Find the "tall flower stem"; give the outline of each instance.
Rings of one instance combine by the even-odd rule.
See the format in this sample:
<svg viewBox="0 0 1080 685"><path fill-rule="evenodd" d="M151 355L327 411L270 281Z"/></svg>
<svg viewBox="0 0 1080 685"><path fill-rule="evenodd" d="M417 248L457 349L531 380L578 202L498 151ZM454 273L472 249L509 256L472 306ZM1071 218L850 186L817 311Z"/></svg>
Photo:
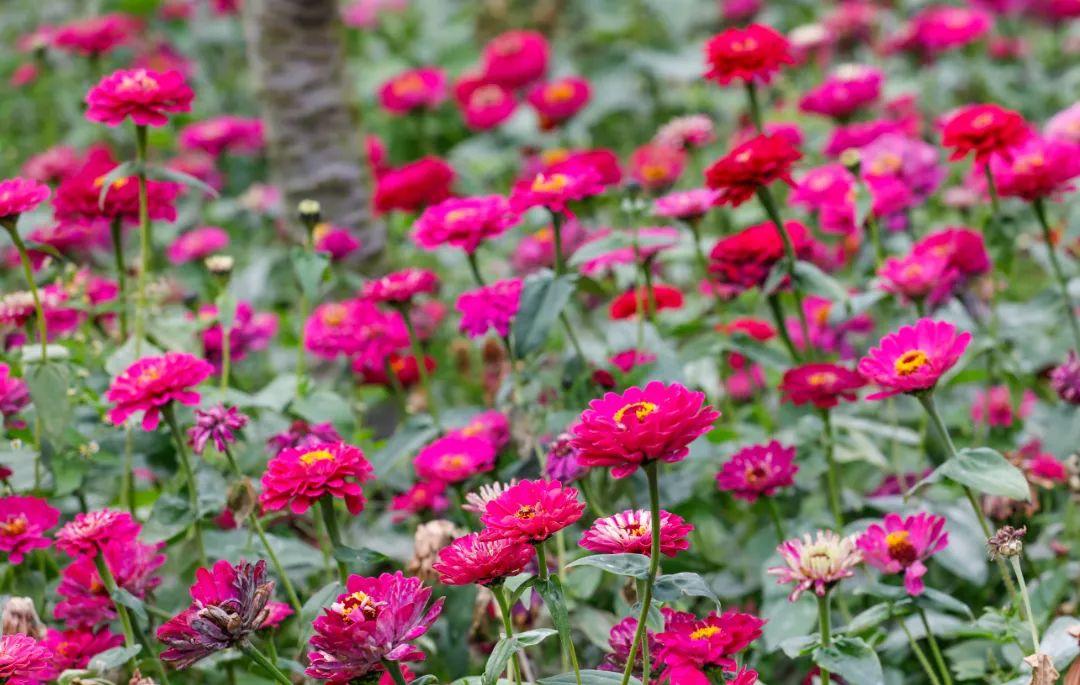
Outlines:
<svg viewBox="0 0 1080 685"><path fill-rule="evenodd" d="M651 539L650 562L643 595L641 599L642 605L635 633L622 679L621 685L627 685L632 675L638 651L642 644L646 633L646 625L652 602L653 588L660 569L661 543L659 476L659 463L654 460L649 462L643 467L647 478L650 499L651 525Z"/></svg>
<svg viewBox="0 0 1080 685"><path fill-rule="evenodd" d="M260 666L268 672L274 680L282 685L292 685L290 678L284 673L265 655L252 644L248 640L239 645L242 652L246 655L254 662Z"/></svg>
<svg viewBox="0 0 1080 685"><path fill-rule="evenodd" d="M545 582L548 578L548 568L546 551L544 542L537 542L534 546L536 552L538 572L538 579Z"/></svg>
<svg viewBox="0 0 1080 685"><path fill-rule="evenodd" d="M826 591L824 595L818 597L819 621L819 627L821 639L821 645L828 648L831 644L830 592ZM819 666L821 685L829 685L831 680L829 671Z"/></svg>
<svg viewBox="0 0 1080 685"><path fill-rule="evenodd" d="M957 451L946 426L940 415L931 392L924 392L915 395L924 408L931 422L946 445L948 457L952 458L957 455ZM961 485L964 493L977 518L984 536L989 539L992 533L988 522L977 499L971 489L965 485ZM1019 600L1016 589L1004 560L998 558L997 563L1013 604L1017 605Z"/></svg>
<svg viewBox="0 0 1080 685"><path fill-rule="evenodd" d="M879 222L874 214L870 213L867 217L867 224L871 237L875 261L875 265L876 269L880 269L884 260L884 250L881 239Z"/></svg>
<svg viewBox="0 0 1080 685"><path fill-rule="evenodd" d="M122 218L114 217L110 225L110 232L116 267L117 276L119 309L118 313L121 337L126 340L128 333L127 286L127 276L123 245Z"/></svg>
<svg viewBox="0 0 1080 685"><path fill-rule="evenodd" d="M756 130L759 134L763 132L762 116L756 83L753 80L746 82L746 89L750 118Z"/></svg>
<svg viewBox="0 0 1080 685"><path fill-rule="evenodd" d="M941 682L930 663L924 652L919 646L917 642L904 622L900 620L899 625L906 636L913 653L925 672L932 685L941 685Z"/></svg>
<svg viewBox="0 0 1080 685"><path fill-rule="evenodd" d="M991 202L991 208L995 222L1000 215L1000 202L995 183L991 169L990 163L986 162L983 166L983 172L987 185L987 189Z"/></svg>
<svg viewBox="0 0 1080 685"><path fill-rule="evenodd" d="M441 426L440 417L437 403L432 392L431 384L420 341L411 318L408 304L404 304L398 308L405 323L413 356L416 362L418 374L420 379L424 394L427 400L427 407L437 428Z"/></svg>
<svg viewBox="0 0 1080 685"><path fill-rule="evenodd" d="M766 296L767 302L778 333L792 360L796 363L800 361L800 355L791 338L786 326L778 293L772 293Z"/></svg>
<svg viewBox="0 0 1080 685"><path fill-rule="evenodd" d="M189 505L193 518L192 530L198 553L199 563L204 568L209 567L202 535L197 486L195 477L190 458L184 438L176 419L174 406L171 402L162 408L162 414L168 424L176 449L177 457L187 482Z"/></svg>
<svg viewBox="0 0 1080 685"><path fill-rule="evenodd" d="M830 509L835 520L838 532L842 532L844 528L844 523L840 495L838 467L835 459L834 450L835 442L830 410L826 409L821 412L824 427L823 444L827 466L826 476Z"/></svg>
<svg viewBox="0 0 1080 685"><path fill-rule="evenodd" d="M151 225L149 216L148 193L148 186L146 170L147 158L147 127L143 125L136 125L136 175L138 186L138 204L140 255L140 265L137 277L137 295L135 319L136 355L140 354L145 332L145 320L148 308L147 291L147 282L151 259Z"/></svg>
<svg viewBox="0 0 1080 685"><path fill-rule="evenodd" d="M511 607L506 592L505 585L499 584L491 588L499 608L505 634L506 638L511 638L514 634L511 612ZM522 670L518 651L515 651L511 663L514 681L516 685L521 685L522 681L521 674Z"/></svg>
<svg viewBox="0 0 1080 685"><path fill-rule="evenodd" d="M562 247L562 228L564 219L562 214L551 211L554 254L554 271L556 276L561 276L565 271L565 265Z"/></svg>
<svg viewBox="0 0 1080 685"><path fill-rule="evenodd" d="M933 633L924 609L921 607L917 607L918 614L925 631L930 648L935 662L942 675L944 685L952 685L952 677L939 646L936 638Z"/></svg>
<svg viewBox="0 0 1080 685"><path fill-rule="evenodd" d="M466 255L471 274L479 287L484 287L486 283L480 272L477 258L475 252L467 252Z"/></svg>
<svg viewBox="0 0 1080 685"><path fill-rule="evenodd" d="M1033 643L1034 654L1040 652L1040 642L1038 629L1035 623L1030 601L1030 597L1021 565L1019 555L1010 556L1010 562L1020 588L1020 593L1027 616L1027 620Z"/></svg>
<svg viewBox="0 0 1080 685"><path fill-rule="evenodd" d="M762 186L757 191L757 195L769 218L776 227L781 237L784 247L786 259L786 265L791 284L792 291L794 295L798 318L805 348L808 352L813 351L805 312L803 306L803 296L795 272L796 264L798 258L791 238L780 215L775 199L767 186Z"/></svg>
<svg viewBox="0 0 1080 685"><path fill-rule="evenodd" d="M1064 273L1054 247L1051 229L1047 217L1044 200L1039 197L1031 204L1041 227L1053 273L1058 285L1063 300L1065 304L1067 316L1073 337L1074 349L1080 350L1080 325L1068 291L1068 281Z"/></svg>
<svg viewBox="0 0 1080 685"><path fill-rule="evenodd" d="M321 515L330 543L333 548L332 552L336 562L340 582L344 587L347 583L348 575L348 570L345 562L337 558L336 551L342 548L342 543L336 515L334 511L332 495L324 495L319 501Z"/></svg>
<svg viewBox="0 0 1080 685"><path fill-rule="evenodd" d="M767 511L768 509L777 537L778 543L782 543L787 539L782 520L778 507L774 498L766 496L763 498L766 503Z"/></svg>
<svg viewBox="0 0 1080 685"><path fill-rule="evenodd" d="M276 553L270 544L256 511L251 513L247 520L251 521L251 526L259 538L277 574L280 579L290 605L298 617L302 612L302 605L291 581L285 571ZM226 444L224 451L232 473L239 482L244 478L232 453L231 449Z"/></svg>
<svg viewBox="0 0 1080 685"><path fill-rule="evenodd" d="M705 254L702 246L700 230L700 217L689 219L685 222L691 231L693 238L695 253L695 258L704 279L708 280L709 276L708 260Z"/></svg>
<svg viewBox="0 0 1080 685"><path fill-rule="evenodd" d="M384 660L383 665L386 670L389 674L395 685L407 685L407 682L397 662L396 661Z"/></svg>
<svg viewBox="0 0 1080 685"><path fill-rule="evenodd" d="M142 635L140 630L136 633L137 625L132 619L127 607L113 599L113 603L120 621L126 647L131 648L141 644L153 655L154 665L162 685L169 685L169 681L166 671L157 654L150 647L151 643ZM99 577L110 598L114 596L117 591L118 587L115 577L108 566L103 549L99 548L94 558ZM135 656L131 658L134 666Z"/></svg>
<svg viewBox="0 0 1080 685"><path fill-rule="evenodd" d="M8 232L18 252L26 281L31 294L35 309L35 315L41 353L41 364L46 364L48 360L47 349L47 322L45 318L40 296L33 275L33 266L24 242L18 232L15 218L9 218L3 221L3 226Z"/></svg>

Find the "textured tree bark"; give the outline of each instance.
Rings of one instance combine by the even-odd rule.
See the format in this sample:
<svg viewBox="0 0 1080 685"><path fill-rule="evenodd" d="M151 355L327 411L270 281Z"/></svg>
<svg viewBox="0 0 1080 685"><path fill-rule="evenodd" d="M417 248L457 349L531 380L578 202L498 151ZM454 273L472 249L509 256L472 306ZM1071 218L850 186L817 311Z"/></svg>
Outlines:
<svg viewBox="0 0 1080 685"><path fill-rule="evenodd" d="M369 210L370 187L359 139L358 118L350 100L346 79L342 29L336 0L247 0L243 6L248 58L265 121L272 177L282 192L287 213L293 213L299 200L310 198L321 202L323 220L356 230L363 243L363 253L368 256L381 250L385 241L385 228L371 218Z"/></svg>

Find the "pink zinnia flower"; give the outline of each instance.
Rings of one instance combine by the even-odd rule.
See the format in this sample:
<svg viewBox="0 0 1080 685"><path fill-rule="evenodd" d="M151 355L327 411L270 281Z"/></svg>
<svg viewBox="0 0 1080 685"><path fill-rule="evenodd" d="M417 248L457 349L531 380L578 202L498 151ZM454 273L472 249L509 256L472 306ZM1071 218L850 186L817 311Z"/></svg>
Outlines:
<svg viewBox="0 0 1080 685"><path fill-rule="evenodd" d="M483 337L489 330L494 329L498 335L505 337L509 334L511 324L519 309L523 283L521 279L514 278L500 281L460 294L455 306L462 315L460 330L473 338Z"/></svg>
<svg viewBox="0 0 1080 685"><path fill-rule="evenodd" d="M73 21L53 29L50 41L51 45L63 51L90 57L95 57L111 52L116 48L131 41L142 28L142 23L130 14L112 13Z"/></svg>
<svg viewBox="0 0 1080 685"><path fill-rule="evenodd" d="M406 71L391 78L380 87L378 93L380 105L391 114L399 115L422 109L434 109L447 98L447 81L445 73L442 69L431 67L424 67Z"/></svg>
<svg viewBox="0 0 1080 685"><path fill-rule="evenodd" d="M434 272L424 269L409 267L386 275L380 278L370 280L364 284L362 296L374 302L407 303L420 294L436 294L440 285L438 277Z"/></svg>
<svg viewBox="0 0 1080 685"><path fill-rule="evenodd" d="M348 229L323 222L316 225L312 232L315 250L322 253L329 255L332 261L339 261L347 257L361 247L361 241L352 235Z"/></svg>
<svg viewBox="0 0 1080 685"><path fill-rule="evenodd" d="M652 519L650 510L626 510L595 521L591 527L584 533L579 543L581 547L600 554L632 553L636 554L651 555ZM688 537L695 527L680 516L661 510L660 517L661 554L674 558L678 552L690 549Z"/></svg>
<svg viewBox="0 0 1080 685"><path fill-rule="evenodd" d="M119 165L107 148L95 147L90 150L81 166L58 185L53 203L57 219L90 218L104 217L111 218L121 218L127 223L135 224L138 220L139 206L137 178L133 175L114 180L101 204L101 193L105 178ZM149 217L153 220L175 221L176 217L174 202L183 188L179 183L149 180L147 184L147 194Z"/></svg>
<svg viewBox="0 0 1080 685"><path fill-rule="evenodd" d="M908 25L901 30L899 38L892 41L893 46L916 51L932 57L944 52L964 46L983 37L993 27L993 17L988 13L973 7L940 5L927 7L912 18Z"/></svg>
<svg viewBox="0 0 1080 685"><path fill-rule="evenodd" d="M922 578L928 570L924 563L926 559L945 548L948 543L948 533L944 531L945 518L923 513L902 518L897 513L886 514L882 525L873 524L859 537L856 543L866 563L888 574L904 573L904 586L910 595L917 596L924 592L924 584Z"/></svg>
<svg viewBox="0 0 1080 685"><path fill-rule="evenodd" d="M913 326L905 326L881 339L879 346L871 349L867 355L859 361L858 370L865 378L881 387L882 391L866 397L871 400L881 399L902 393L914 393L933 389L943 374L955 365L971 341L971 334L966 332L958 334L955 326L946 322L921 319Z"/></svg>
<svg viewBox="0 0 1080 685"><path fill-rule="evenodd" d="M48 198L50 194L50 190L48 186L35 180L19 177L0 181L0 220L10 221L19 215L30 211L34 209Z"/></svg>
<svg viewBox="0 0 1080 685"><path fill-rule="evenodd" d="M448 244L461 249L472 255L485 240L499 236L520 220L519 216L511 211L509 201L501 195L490 195L464 198L451 198L427 208L415 223L411 234L414 242L423 249L429 250Z"/></svg>
<svg viewBox="0 0 1080 685"><path fill-rule="evenodd" d="M303 514L324 495L344 500L350 513L355 515L363 511L366 500L360 485L373 477L372 467L360 449L342 442L336 442L284 449L269 462L261 481L263 487L260 502L264 511L275 511L287 507L295 514Z"/></svg>
<svg viewBox="0 0 1080 685"><path fill-rule="evenodd" d="M546 83L536 85L528 94L527 101L536 111L539 117L539 128L544 131L552 130L567 121L585 107L591 97L591 87L586 79L575 77L567 77Z"/></svg>
<svg viewBox="0 0 1080 685"><path fill-rule="evenodd" d="M229 235L224 229L214 226L203 226L179 235L167 248L166 253L171 263L178 265L205 258L229 246Z"/></svg>
<svg viewBox="0 0 1080 685"><path fill-rule="evenodd" d="M252 633L261 628L269 617L268 603L272 596L275 582L266 578L266 562L261 560L254 564L241 562L235 566L226 560L219 560L210 570L203 568L196 569L195 582L190 588L192 605L160 626L155 636L168 647L159 657L179 669L185 669L216 652L240 645Z"/></svg>
<svg viewBox="0 0 1080 685"><path fill-rule="evenodd" d="M488 410L475 415L463 426L448 433L448 435L470 438L474 437L484 439L497 451L503 448L510 440L510 429L508 417L498 410Z"/></svg>
<svg viewBox="0 0 1080 685"><path fill-rule="evenodd" d="M24 380L10 376L10 367L4 363L0 363L0 413L6 418L16 414L30 403L29 389Z"/></svg>
<svg viewBox="0 0 1080 685"><path fill-rule="evenodd" d="M265 349L276 333L278 325L277 316L272 313L255 312L251 304L245 301L241 301L236 304L232 325L229 329L228 341L232 363L245 359L249 352ZM201 306L197 315L200 320L211 319L213 324L201 331L204 358L214 366L216 372L222 370L224 337L217 306L212 304Z"/></svg>
<svg viewBox="0 0 1080 685"><path fill-rule="evenodd" d="M547 71L550 50L548 42L544 35L538 32L523 30L510 30L495 37L485 45L482 55L481 63L482 81L496 84L512 90L533 82L541 78Z"/></svg>
<svg viewBox="0 0 1080 685"><path fill-rule="evenodd" d="M472 131L482 131L494 128L512 116L518 105L512 92L504 87L475 78L463 78L455 85L454 94L466 126Z"/></svg>
<svg viewBox="0 0 1080 685"><path fill-rule="evenodd" d="M96 556L98 549L114 542L132 541L139 535L141 528L128 513L105 509L83 513L78 513L72 521L64 525L56 534L56 547L71 556L85 555L91 557Z"/></svg>
<svg viewBox="0 0 1080 685"><path fill-rule="evenodd" d="M344 683L378 672L383 661L404 662L423 660L423 652L410 643L428 631L441 612L444 599L440 597L428 608L431 592L418 578L406 577L399 572L375 577L349 576L345 592L312 623L315 633L310 642L309 665L304 674L315 679Z"/></svg>
<svg viewBox="0 0 1080 685"><path fill-rule="evenodd" d="M961 274L952 267L947 257L928 252L914 252L903 257L888 257L878 271L879 287L884 291L901 295L908 301L922 302L926 301L932 305L939 304L951 295Z"/></svg>
<svg viewBox="0 0 1080 685"><path fill-rule="evenodd" d="M422 481L416 483L406 492L393 496L389 509L393 513L392 518L395 522L399 523L405 520L409 514L419 514L427 511L436 514L443 513L449 509L449 500L446 495L446 483L439 481Z"/></svg>
<svg viewBox="0 0 1080 685"><path fill-rule="evenodd" d="M9 563L14 566L20 565L27 554L36 549L47 549L51 543L44 533L58 524L60 512L48 504L46 500L32 497L13 496L0 498L0 550L7 553Z"/></svg>
<svg viewBox="0 0 1080 685"><path fill-rule="evenodd" d="M439 559L432 567L439 575L440 582L447 585L464 585L475 584L487 586L500 581L508 577L522 573L535 556L535 549L527 543L504 540L483 541L478 533L472 533L455 540L439 552Z"/></svg>
<svg viewBox="0 0 1080 685"><path fill-rule="evenodd" d="M615 354L608 359L609 363L624 373L628 373L638 366L648 364L656 360L657 356L654 354L634 349L628 349Z"/></svg>
<svg viewBox="0 0 1080 685"><path fill-rule="evenodd" d="M451 193L451 186L457 173L446 161L434 156L427 156L397 168L384 170L379 174L373 199L373 204L377 213L385 213L394 210L413 212L446 199Z"/></svg>
<svg viewBox="0 0 1080 685"><path fill-rule="evenodd" d="M720 192L707 188L698 188L694 189L673 192L654 200L653 213L657 216L693 221L700 218L710 211L717 203Z"/></svg>
<svg viewBox="0 0 1080 685"><path fill-rule="evenodd" d="M977 424L985 423L990 426L1006 427L1011 426L1016 419L1026 419L1030 414L1036 401L1036 397L1030 389L1025 389L1022 394L1019 405L1014 412L1010 388L1005 385L997 385L984 390L978 390L972 403L970 413L972 421Z"/></svg>
<svg viewBox="0 0 1080 685"><path fill-rule="evenodd" d="M246 425L249 419L235 407L220 404L209 409L196 409L194 412L195 424L188 432L189 442L196 454L202 454L208 442L212 440L218 451L224 453L230 443L235 442L236 438L233 431L238 431Z"/></svg>
<svg viewBox="0 0 1080 685"><path fill-rule="evenodd" d="M626 478L640 467L651 461L678 462L685 458L693 441L710 430L719 413L706 403L704 393L691 391L679 384L667 385L654 380L644 388L632 387L621 394L608 393L599 399L592 400L574 429L574 445L579 451L579 459L584 466L611 466L614 478Z"/></svg>
<svg viewBox="0 0 1080 685"><path fill-rule="evenodd" d="M885 74L879 69L865 65L847 64L839 67L829 74L825 81L805 94L799 102L799 107L801 111L842 119L850 116L859 109L874 102L880 96Z"/></svg>
<svg viewBox="0 0 1080 685"><path fill-rule="evenodd" d="M713 611L702 620L687 612L674 612L668 615L664 631L657 634L656 639L659 644L655 659L662 670L661 681L683 685L708 685L711 681L704 673L715 669L726 671L736 671L737 665L734 656L747 647L761 635L765 621L750 614L730 610L720 615Z"/></svg>
<svg viewBox="0 0 1080 685"><path fill-rule="evenodd" d="M164 126L168 121L167 113L178 113L190 111L194 93L185 82L182 74L177 71L159 72L142 68L128 70L119 70L104 78L87 93L86 102L88 107L84 115L90 120L116 127L129 117L135 124L143 126Z"/></svg>
<svg viewBox="0 0 1080 685"><path fill-rule="evenodd" d="M946 169L940 162L940 152L936 147L919 139L898 133L886 133L859 150L862 174L869 182L883 178L890 178L898 180L909 189L913 197L921 200L927 198L940 186L946 175Z"/></svg>
<svg viewBox="0 0 1080 685"><path fill-rule="evenodd" d="M678 181L686 166L687 154L682 148L676 148L653 142L638 147L632 154L629 161L630 177L648 191L661 191L670 187Z"/></svg>
<svg viewBox="0 0 1080 685"><path fill-rule="evenodd" d="M1050 385L1062 400L1071 404L1080 404L1080 359L1075 351L1070 350L1065 361L1050 371Z"/></svg>
<svg viewBox="0 0 1080 685"><path fill-rule="evenodd" d="M161 408L173 401L189 406L198 405L201 396L193 389L214 372L211 364L190 354L178 352L169 352L161 356L145 357L135 362L113 380L104 397L115 406L107 414L108 420L115 425L120 425L136 412L143 411L142 428L147 431L154 431L159 424Z"/></svg>
<svg viewBox="0 0 1080 685"><path fill-rule="evenodd" d="M256 118L247 118L230 115L223 115L187 125L180 132L179 139L180 147L191 150L200 150L216 158L224 152L237 153L252 153L261 150L265 144L263 122Z"/></svg>
<svg viewBox="0 0 1080 685"><path fill-rule="evenodd" d="M483 438L454 435L447 435L433 442L421 450L413 460L414 469L418 477L424 480L437 480L453 484L464 481L475 475L492 470L495 463L495 450L493 445Z"/></svg>
<svg viewBox="0 0 1080 685"><path fill-rule="evenodd" d="M52 651L55 670L59 672L69 669L85 669L91 658L111 648L121 646L124 641L123 636L113 633L104 627L96 630L81 628L62 631L49 628L42 643Z"/></svg>
<svg viewBox="0 0 1080 685"><path fill-rule="evenodd" d="M397 312L382 312L372 302L356 299L342 302L332 302L319 305L305 324L304 333L304 343L306 349L321 357L332 359L340 355L379 359L408 346L408 333L401 314Z"/></svg>
<svg viewBox="0 0 1080 685"><path fill-rule="evenodd" d="M841 399L851 402L856 399L856 391L867 383L862 376L846 367L828 363L815 363L799 366L785 371L779 388L785 401L797 405L812 403L819 409L826 409L837 406Z"/></svg>
<svg viewBox="0 0 1080 685"><path fill-rule="evenodd" d="M508 488L498 496L488 502L480 518L485 527L480 536L484 540L505 540L535 543L543 542L560 530L571 525L581 518L586 505L578 499L578 490L550 480L524 480Z"/></svg>
<svg viewBox="0 0 1080 685"><path fill-rule="evenodd" d="M1044 135L1049 139L1075 143L1080 145L1080 102L1077 102L1051 117L1044 126Z"/></svg>
<svg viewBox="0 0 1080 685"><path fill-rule="evenodd" d="M37 685L54 677L53 654L47 646L24 634L15 633L0 636L0 678L8 685Z"/></svg>
<svg viewBox="0 0 1080 685"><path fill-rule="evenodd" d="M591 167L580 164L571 168L551 173L540 172L532 178L519 181L513 188L510 198L511 207L517 212L523 212L533 207L542 206L550 211L572 216L568 203L600 194L604 191L604 184L599 174Z"/></svg>
<svg viewBox="0 0 1080 685"><path fill-rule="evenodd" d="M671 148L680 149L698 148L708 145L716 140L714 124L708 116L701 114L683 116L672 119L658 130L654 138L655 143Z"/></svg>
<svg viewBox="0 0 1080 685"><path fill-rule="evenodd" d="M927 235L916 243L912 249L912 254L930 254L947 259L950 268L960 273L965 279L987 273L991 270L991 263L982 234L972 229L961 227L951 227Z"/></svg>
<svg viewBox="0 0 1080 685"><path fill-rule="evenodd" d="M772 496L778 489L794 486L793 478L800 468L794 463L796 452L795 447L787 447L775 440L765 444L751 445L739 450L728 459L715 477L719 490L731 492L734 497L750 502L755 502L761 495Z"/></svg>
<svg viewBox="0 0 1080 685"><path fill-rule="evenodd" d="M103 590L104 586L93 557L80 554L62 572L56 593L64 598L57 603L54 613L57 619L74 628L90 628L117 619L117 613L113 601ZM144 544L133 537L110 540L102 548L102 555L118 586L139 599L145 599L151 591L161 584L161 578L154 573L165 563L165 555L160 552L165 546L164 541L154 544Z"/></svg>
<svg viewBox="0 0 1080 685"><path fill-rule="evenodd" d="M1054 197L1075 189L1071 183L1080 173L1080 144L1032 136L1027 141L1013 149L1009 159L997 155L991 159L991 169L998 192L1004 197L1017 197L1030 202L1043 198Z"/></svg>
<svg viewBox="0 0 1080 685"><path fill-rule="evenodd" d="M862 554L856 547L856 535L843 538L831 531L818 531L814 537L809 534L783 542L777 549L786 565L767 569L769 574L777 576L779 584L792 583L796 586L788 598L794 603L804 591L812 589L818 596L822 596L839 581L854 575L853 568L862 561Z"/></svg>
<svg viewBox="0 0 1080 685"><path fill-rule="evenodd" d="M1033 440L1021 447L1020 454L1023 458L1022 465L1029 480L1036 485L1046 489L1068 482L1070 477L1069 470L1066 465L1051 454L1042 450L1039 440Z"/></svg>

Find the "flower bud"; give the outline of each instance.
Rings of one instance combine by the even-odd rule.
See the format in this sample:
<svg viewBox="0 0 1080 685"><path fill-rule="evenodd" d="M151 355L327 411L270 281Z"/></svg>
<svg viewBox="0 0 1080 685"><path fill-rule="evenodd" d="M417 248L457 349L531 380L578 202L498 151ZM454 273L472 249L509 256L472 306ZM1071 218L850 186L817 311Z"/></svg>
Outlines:
<svg viewBox="0 0 1080 685"><path fill-rule="evenodd" d="M988 548L990 559L994 560L1001 558L1019 556L1023 550L1023 538L1026 534L1026 526L1015 528L1006 524L988 539Z"/></svg>
<svg viewBox="0 0 1080 685"><path fill-rule="evenodd" d="M427 582L434 582L438 579L438 575L433 569L433 565L438 559L438 553L456 538L465 535L467 531L460 529L451 521L439 519L421 525L417 528L414 539L414 554L407 567L408 573L419 577Z"/></svg>
<svg viewBox="0 0 1080 685"><path fill-rule="evenodd" d="M39 640L43 638L45 633L45 628L38 616L32 599L25 597L11 597L4 605L2 613L2 635L23 634Z"/></svg>
<svg viewBox="0 0 1080 685"><path fill-rule="evenodd" d="M299 218L310 231L321 221L321 206L318 201L310 199L306 199L299 202L297 208Z"/></svg>
<svg viewBox="0 0 1080 685"><path fill-rule="evenodd" d="M226 276L230 274L234 266L235 261L233 257L229 255L211 255L204 260L204 264L208 271L213 274L219 276Z"/></svg>

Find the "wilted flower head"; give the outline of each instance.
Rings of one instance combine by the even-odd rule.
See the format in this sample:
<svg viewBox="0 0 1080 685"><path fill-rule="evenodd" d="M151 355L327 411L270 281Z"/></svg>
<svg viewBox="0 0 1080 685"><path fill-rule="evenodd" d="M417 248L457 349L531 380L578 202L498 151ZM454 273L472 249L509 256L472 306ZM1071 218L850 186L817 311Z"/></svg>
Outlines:
<svg viewBox="0 0 1080 685"><path fill-rule="evenodd" d="M535 555L535 549L527 543L504 540L483 541L478 533L471 533L455 540L439 552L439 560L434 566L434 570L438 572L440 582L449 585L465 585L470 584L489 585L522 572Z"/></svg>
<svg viewBox="0 0 1080 685"><path fill-rule="evenodd" d="M946 322L921 318L914 327L905 326L881 339L879 346L871 349L866 357L860 360L858 370L866 378L880 387L883 391L870 395L867 399L880 399L903 393L913 393L933 389L943 374L957 362L970 342L971 334L966 332L957 334L956 327Z"/></svg>
<svg viewBox="0 0 1080 685"><path fill-rule="evenodd" d="M685 458L693 441L710 430L719 413L706 403L704 393L694 392L679 384L666 385L654 380L645 387L631 387L622 394L608 393L601 398L592 400L573 429L573 446L579 450L578 459L584 466L612 466L612 474L616 479L628 476L650 461L678 462Z"/></svg>
<svg viewBox="0 0 1080 685"><path fill-rule="evenodd" d="M0 676L7 685L36 685L53 677L53 656L51 650L31 637L21 634L0 635Z"/></svg>
<svg viewBox="0 0 1080 685"><path fill-rule="evenodd" d="M514 278L500 281L472 290L464 292L460 295L455 306L462 315L460 330L472 338L484 337L493 328L497 334L504 337L509 335L511 324L519 309L523 283L522 279Z"/></svg>
<svg viewBox="0 0 1080 685"><path fill-rule="evenodd" d="M726 86L736 79L745 82L769 83L775 74L788 64L795 64L790 51L790 45L784 36L767 25L752 24L744 28L732 28L713 36L705 45L707 71L704 78Z"/></svg>
<svg viewBox="0 0 1080 685"><path fill-rule="evenodd" d="M988 553L991 560L1017 556L1023 552L1023 540L1027 531L1027 526L1016 528L1006 525L994 533L987 541Z"/></svg>
<svg viewBox="0 0 1080 685"><path fill-rule="evenodd" d="M41 640L45 634L45 628L35 608L34 600L28 597L10 596L3 604L2 616L0 616L0 634L9 634L20 633Z"/></svg>
<svg viewBox="0 0 1080 685"><path fill-rule="evenodd" d="M598 670L621 673L625 668L636 633L638 622L636 617L628 616L613 626L609 633L609 646L612 651L605 656L603 662L598 666ZM656 640L655 633L646 627L644 639L648 641L648 654L655 655L660 645ZM641 648L635 654L635 675L640 675L643 662ZM661 612L665 618L673 612L665 607Z"/></svg>
<svg viewBox="0 0 1080 685"><path fill-rule="evenodd" d="M208 441L212 440L219 452L223 452L227 449L227 445L235 441L234 431L238 431L246 425L249 419L235 407L221 404L207 409L196 409L194 413L195 424L188 432L190 442L196 454L202 454Z"/></svg>
<svg viewBox="0 0 1080 685"><path fill-rule="evenodd" d="M127 70L119 70L105 77L89 91L86 97L87 108L85 115L89 120L117 126L130 117L135 124L142 126L164 126L168 121L167 114L190 111L194 94L179 71L158 72L150 69L138 68Z"/></svg>
<svg viewBox="0 0 1080 685"><path fill-rule="evenodd" d="M483 540L506 540L522 542L541 542L580 519L586 505L578 499L578 490L547 480L524 480L508 488L498 496L488 502L480 518L485 527L481 534Z"/></svg>
<svg viewBox="0 0 1080 685"><path fill-rule="evenodd" d="M580 545L584 548L597 553L608 554L629 553L651 555L652 519L650 510L629 510L596 520L581 538ZM688 537L695 527L679 516L662 510L660 516L661 554L671 557L676 556L678 552L689 549Z"/></svg>
<svg viewBox="0 0 1080 685"><path fill-rule="evenodd" d="M704 674L710 670L736 671L737 665L733 657L761 635L765 621L749 614L731 610L719 615L714 611L701 620L688 612L673 612L668 615L664 630L655 636L659 646L655 658L662 669L663 682L704 684L712 681Z"/></svg>
<svg viewBox="0 0 1080 685"><path fill-rule="evenodd" d="M139 535L141 526L133 520L130 514L108 509L104 509L76 514L73 520L62 527L55 536L57 548L71 556L85 555L92 557L96 555L99 548L118 541L131 541Z"/></svg>
<svg viewBox="0 0 1080 685"><path fill-rule="evenodd" d="M824 596L828 590L841 580L854 575L853 568L862 561L862 554L856 547L856 536L841 538L837 533L830 531L819 531L813 537L809 534L783 542L777 549L786 565L767 569L769 574L777 576L779 583L793 583L795 587L788 599L794 603L804 591L812 589L819 596Z"/></svg>
<svg viewBox="0 0 1080 685"><path fill-rule="evenodd" d="M947 547L949 534L943 531L945 521L943 517L922 513L904 518L894 513L886 514L883 524L873 524L856 541L867 564L889 574L904 573L904 585L910 595L921 595L924 589L922 578L927 571L924 560Z"/></svg>
<svg viewBox="0 0 1080 685"><path fill-rule="evenodd" d="M779 488L791 487L794 483L793 479L799 468L794 462L796 452L794 447L787 447L775 440L766 444L750 445L736 452L724 464L716 477L717 486L720 490L731 492L734 497L750 502L756 501L760 495L773 496Z"/></svg>
<svg viewBox="0 0 1080 685"><path fill-rule="evenodd" d="M344 500L349 512L355 515L363 511L366 500L360 485L372 478L372 467L360 449L342 442L314 444L284 449L271 459L261 480L263 489L260 499L264 511L275 511L287 507L295 514L303 514L324 495Z"/></svg>
<svg viewBox="0 0 1080 685"><path fill-rule="evenodd" d="M174 401L189 406L198 404L201 395L193 389L214 372L211 364L188 353L168 352L164 355L145 357L135 362L113 380L105 396L114 406L108 413L108 420L115 425L121 424L138 411L143 411L142 428L152 432L158 425L162 408Z"/></svg>
<svg viewBox="0 0 1080 685"><path fill-rule="evenodd" d="M0 551L7 553L7 562L13 566L21 565L26 555L36 549L47 549L51 543L45 535L46 531L56 526L59 520L60 511L48 505L47 500L31 497L12 496L0 498Z"/></svg>
<svg viewBox="0 0 1080 685"><path fill-rule="evenodd" d="M424 655L412 642L426 633L440 613L444 598L440 598L428 607L432 590L424 587L419 579L407 577L399 572L375 577L349 576L345 592L312 623L315 633L310 642L309 665L305 672L308 677L342 683L378 672L383 661L404 662L422 660Z"/></svg>
<svg viewBox="0 0 1080 685"><path fill-rule="evenodd" d="M1062 400L1071 404L1080 404L1080 359L1076 351L1070 350L1067 357L1066 361L1053 369L1050 374L1050 384Z"/></svg>
<svg viewBox="0 0 1080 685"><path fill-rule="evenodd" d="M193 602L190 607L160 626L156 637L168 646L159 657L180 669L185 669L216 652L238 645L252 633L262 627L269 615L268 602L272 598L275 582L266 578L265 561L255 563L241 562L235 566L226 560L220 560L211 569L197 568L195 584L189 589Z"/></svg>

